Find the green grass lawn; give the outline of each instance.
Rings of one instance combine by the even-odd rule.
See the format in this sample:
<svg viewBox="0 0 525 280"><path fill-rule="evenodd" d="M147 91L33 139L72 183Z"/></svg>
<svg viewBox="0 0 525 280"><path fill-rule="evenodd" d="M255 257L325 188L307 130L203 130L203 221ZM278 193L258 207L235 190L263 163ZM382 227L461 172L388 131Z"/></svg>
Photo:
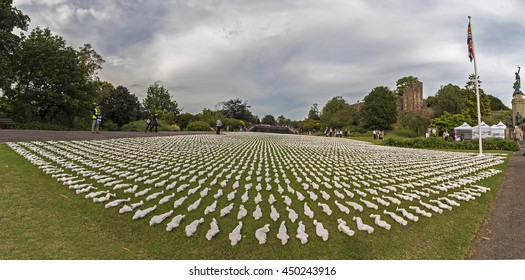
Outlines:
<svg viewBox="0 0 525 280"><path fill-rule="evenodd" d="M228 237L228 231L223 231L211 242L203 237L209 225L200 227L196 236L186 237L182 228L168 233L161 225L150 227L145 220L132 220L116 211L112 211L79 196L11 150L6 144L0 144L0 218L2 226L0 232L0 259L52 259L94 259L98 260L115 259L271 259L341 259L463 259L468 253L473 239L488 211L492 197L501 183L504 172L478 183L478 185L491 186L492 191L475 200L461 205L440 215L436 214L430 219L422 218L416 223L411 222L405 227L393 224L391 231L376 228L377 232L369 235L360 233L351 237L331 231L329 243L311 235L309 242L303 245L294 238L295 230L289 230L290 240L284 247L277 238L269 238L267 244L261 246L253 236L246 237L236 246L231 246ZM221 219L221 228L233 228L237 223L236 215L229 215ZM494 168L505 171L509 156L504 163ZM270 234L275 235L277 231L274 227ZM246 235L254 235L252 230ZM350 226L355 230L355 223Z"/></svg>

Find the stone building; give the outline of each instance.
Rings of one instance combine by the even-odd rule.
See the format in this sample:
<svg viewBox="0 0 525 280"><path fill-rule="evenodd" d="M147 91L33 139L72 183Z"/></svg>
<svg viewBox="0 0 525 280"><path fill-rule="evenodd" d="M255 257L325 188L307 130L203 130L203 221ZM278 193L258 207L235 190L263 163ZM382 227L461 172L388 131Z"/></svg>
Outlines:
<svg viewBox="0 0 525 280"><path fill-rule="evenodd" d="M423 83L418 81L411 86L404 89L402 96L397 96L396 100L397 112L398 116L403 112L413 112L421 115L428 118L431 118L433 113L431 108L428 108L426 101L423 97Z"/></svg>
<svg viewBox="0 0 525 280"><path fill-rule="evenodd" d="M428 107L425 99L423 99L423 82L416 82L411 86L404 89L402 96L396 96L396 108L398 116L403 112L413 112L421 115L428 118L432 118L433 113L432 109ZM359 102L352 105L358 110L360 110L364 104L364 102Z"/></svg>

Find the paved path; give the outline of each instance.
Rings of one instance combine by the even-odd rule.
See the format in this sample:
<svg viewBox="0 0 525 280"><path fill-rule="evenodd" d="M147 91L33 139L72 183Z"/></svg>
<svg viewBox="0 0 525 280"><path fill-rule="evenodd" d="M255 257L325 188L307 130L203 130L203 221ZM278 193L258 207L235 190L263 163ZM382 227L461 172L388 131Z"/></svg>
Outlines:
<svg viewBox="0 0 525 280"><path fill-rule="evenodd" d="M475 240L468 259L481 260L525 259L525 156L522 156L523 148L519 152L514 152L504 176L502 185L495 195L493 199L488 217L480 229Z"/></svg>
<svg viewBox="0 0 525 280"><path fill-rule="evenodd" d="M513 154L503 180L502 185L494 197L488 217L480 229L467 259L480 260L525 259L525 157L522 150ZM132 132L112 132L104 131L99 134L93 134L88 131L53 131L31 130L12 130L0 129L0 142L19 141L73 140L97 140L117 138L164 136L195 134L194 132L164 132L154 133Z"/></svg>

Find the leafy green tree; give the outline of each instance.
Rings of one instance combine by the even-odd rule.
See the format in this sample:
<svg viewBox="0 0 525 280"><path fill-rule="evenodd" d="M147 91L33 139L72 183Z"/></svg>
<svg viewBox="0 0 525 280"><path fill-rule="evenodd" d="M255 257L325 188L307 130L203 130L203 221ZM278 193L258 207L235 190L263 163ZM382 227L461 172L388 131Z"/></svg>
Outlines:
<svg viewBox="0 0 525 280"><path fill-rule="evenodd" d="M15 7L14 8L12 0L2 0L0 3L0 97L3 90L4 93L11 85L14 78L13 63L18 59L17 56L19 45L22 39L21 36L16 35L12 32L16 28L26 31L30 20L30 18Z"/></svg>
<svg viewBox="0 0 525 280"><path fill-rule="evenodd" d="M75 118L89 118L95 93L95 85L87 80L87 74L79 59L78 53L72 48L68 46L63 38L52 34L49 29L36 28L31 34L20 43L19 57L14 67L17 78L12 81L12 86L6 91L6 95L13 107L16 118L19 122L36 121L54 123L72 127L75 122Z"/></svg>
<svg viewBox="0 0 525 280"><path fill-rule="evenodd" d="M312 131L312 130L316 131L320 131L321 128L319 120L305 119L304 121L300 122L299 127L303 131Z"/></svg>
<svg viewBox="0 0 525 280"><path fill-rule="evenodd" d="M404 91L404 89L410 87L416 83L420 81L419 80L417 77L412 76L408 76L398 79L396 82L396 89L395 91L396 95L401 96L403 95Z"/></svg>
<svg viewBox="0 0 525 280"><path fill-rule="evenodd" d="M277 121L276 121L274 116L272 115L265 115L262 120L261 119L262 124L272 125L276 125L277 123Z"/></svg>
<svg viewBox="0 0 525 280"><path fill-rule="evenodd" d="M434 111L434 116L440 116L447 112L451 114L459 114L464 110L465 106L465 101L464 96L463 89L456 85L448 84L448 85L440 87L434 98L429 100L429 102Z"/></svg>
<svg viewBox="0 0 525 280"><path fill-rule="evenodd" d="M422 134L422 132L425 132L428 127L430 123L430 120L421 115L418 114L414 112L401 112L400 116L399 117L399 122L402 127L407 128L415 132L418 136Z"/></svg>
<svg viewBox="0 0 525 280"><path fill-rule="evenodd" d="M318 108L318 104L316 103L314 103L310 109L308 115L307 119L312 120L320 120L320 113Z"/></svg>
<svg viewBox="0 0 525 280"><path fill-rule="evenodd" d="M214 111L210 109L206 108L205 108L201 111L202 112L195 115L196 120L207 122L210 126L214 127L216 124L217 119L223 119L222 112L218 111ZM226 126L226 124L222 123Z"/></svg>
<svg viewBox="0 0 525 280"><path fill-rule="evenodd" d="M490 100L491 107L491 111L495 111L506 110L510 110L510 108L503 104L503 102L498 98L491 95L488 95L488 96Z"/></svg>
<svg viewBox="0 0 525 280"><path fill-rule="evenodd" d="M98 81L93 81L93 83L95 87L96 92L95 103L99 103L103 100L107 98L115 89L114 85L109 82L105 81L100 81L96 80Z"/></svg>
<svg viewBox="0 0 525 280"><path fill-rule="evenodd" d="M321 126L335 128L339 129L352 123L352 116L355 115L354 109L341 96L336 96L327 102L323 108L320 116L320 120Z"/></svg>
<svg viewBox="0 0 525 280"><path fill-rule="evenodd" d="M483 120L486 124L491 125L497 124L501 121L502 123L506 125L510 124L512 127L512 110L508 109L509 110L502 110L494 111L489 115L483 115L482 118L482 122Z"/></svg>
<svg viewBox="0 0 525 280"><path fill-rule="evenodd" d="M138 99L135 95L131 94L127 88L122 86L118 86L118 87L111 91L110 94L101 101L102 113L104 119L113 121L115 123L119 126L126 124L139 119L140 113L140 107L141 105Z"/></svg>
<svg viewBox="0 0 525 280"><path fill-rule="evenodd" d="M243 101L238 98L236 99L232 99L221 103L222 107L222 112L225 117L230 118L241 120L244 120L247 124L256 123L257 119L256 118L249 109L251 107L248 103L248 101Z"/></svg>
<svg viewBox="0 0 525 280"><path fill-rule="evenodd" d="M454 128L459 126L465 122L466 122L470 125L474 125L474 121L472 119L465 115L461 114L449 114L448 112L444 112L440 117L437 117L433 119L431 123L435 127L436 127L439 132L439 134L442 134L442 132L446 131L450 132L454 130Z"/></svg>
<svg viewBox="0 0 525 280"><path fill-rule="evenodd" d="M373 89L364 99L364 104L361 110L361 115L364 126L369 129L390 129L393 123L395 123L397 118L397 112L395 96L389 88L382 86L380 86Z"/></svg>
<svg viewBox="0 0 525 280"><path fill-rule="evenodd" d="M181 130L185 130L190 122L196 121L199 119L190 113L183 113L177 116L176 117L176 121L179 126Z"/></svg>
<svg viewBox="0 0 525 280"><path fill-rule="evenodd" d="M477 99L475 91L475 79L473 74L469 76L469 80L466 84L465 89L463 92L465 106L462 111L462 114L468 116L476 121L478 116L477 107ZM484 93L483 89L480 88L482 82L478 80L480 105L481 116L490 115L491 113L491 100L489 96Z"/></svg>
<svg viewBox="0 0 525 280"><path fill-rule="evenodd" d="M174 100L172 100L169 91L157 82L149 86L146 95L146 97L143 101L143 106L151 113L155 113L159 114L161 118L168 113L172 112L176 116L180 113L181 109L179 108L178 103Z"/></svg>
<svg viewBox="0 0 525 280"><path fill-rule="evenodd" d="M98 80L98 73L97 71L102 69L102 65L105 61L100 54L97 53L89 43L83 45L83 47L79 48L78 54L81 65L85 68L85 72L88 79L93 81Z"/></svg>

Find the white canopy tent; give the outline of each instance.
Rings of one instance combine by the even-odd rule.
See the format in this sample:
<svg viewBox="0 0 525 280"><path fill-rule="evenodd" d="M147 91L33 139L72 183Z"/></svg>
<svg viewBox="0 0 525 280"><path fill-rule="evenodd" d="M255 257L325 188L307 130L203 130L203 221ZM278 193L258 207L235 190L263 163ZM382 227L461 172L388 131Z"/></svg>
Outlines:
<svg viewBox="0 0 525 280"><path fill-rule="evenodd" d="M472 138L472 127L468 124L466 122L461 125L461 126L454 128L454 132L456 136L456 141L469 140L473 139Z"/></svg>
<svg viewBox="0 0 525 280"><path fill-rule="evenodd" d="M481 122L480 127L481 125L481 137L483 138L487 138L492 137L491 127L486 124L487 123ZM479 131L478 126L474 126L473 128L472 126L472 139L476 139L479 138Z"/></svg>
<svg viewBox="0 0 525 280"><path fill-rule="evenodd" d="M499 123L492 126L491 127L492 137L504 139L505 137L505 133L506 125L504 124L500 121Z"/></svg>

